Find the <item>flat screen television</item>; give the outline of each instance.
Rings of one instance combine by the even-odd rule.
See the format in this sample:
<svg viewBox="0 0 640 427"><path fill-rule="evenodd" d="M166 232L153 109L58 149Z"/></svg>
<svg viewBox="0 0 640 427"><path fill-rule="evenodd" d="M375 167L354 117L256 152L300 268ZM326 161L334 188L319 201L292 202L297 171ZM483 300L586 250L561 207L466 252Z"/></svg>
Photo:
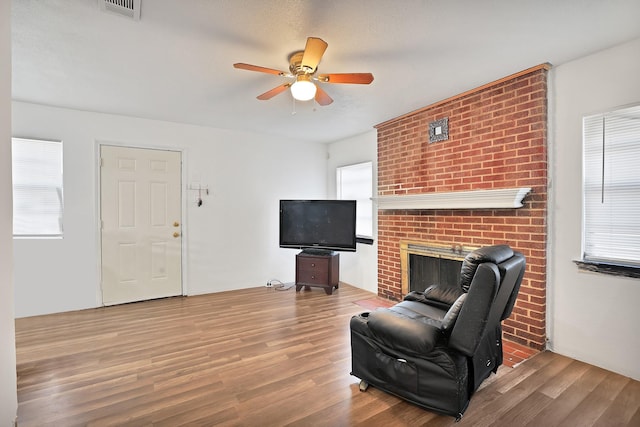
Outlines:
<svg viewBox="0 0 640 427"><path fill-rule="evenodd" d="M307 252L348 251L356 251L356 200L280 200L280 224L279 243L281 248L295 248L302 249Z"/></svg>

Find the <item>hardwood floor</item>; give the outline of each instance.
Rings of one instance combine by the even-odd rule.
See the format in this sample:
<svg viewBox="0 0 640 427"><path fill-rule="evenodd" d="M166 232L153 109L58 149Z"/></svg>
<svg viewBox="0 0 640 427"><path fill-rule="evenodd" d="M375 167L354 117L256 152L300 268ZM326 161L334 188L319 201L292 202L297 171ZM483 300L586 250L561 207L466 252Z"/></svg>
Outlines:
<svg viewBox="0 0 640 427"><path fill-rule="evenodd" d="M490 377L475 395L460 424L452 418L431 413L371 387L367 392L359 392L357 378L350 376L349 318L365 309L353 302L372 297L368 292L343 284L330 297L320 288L300 292L257 288L201 296L173 298L16 320L19 426L211 426L215 425L246 426L534 426L640 426L640 382L546 351L514 368L500 367L498 375Z"/></svg>

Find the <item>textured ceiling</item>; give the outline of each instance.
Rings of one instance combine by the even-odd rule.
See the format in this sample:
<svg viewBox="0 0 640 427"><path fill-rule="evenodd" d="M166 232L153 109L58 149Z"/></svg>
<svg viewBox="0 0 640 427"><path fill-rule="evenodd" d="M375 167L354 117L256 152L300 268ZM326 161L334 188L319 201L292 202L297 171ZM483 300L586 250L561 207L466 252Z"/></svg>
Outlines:
<svg viewBox="0 0 640 427"><path fill-rule="evenodd" d="M374 125L446 98L541 63L557 65L640 36L640 0L421 0L384 1L366 0L288 0L142 0L140 21L101 11L97 0L12 0L13 99L77 109L279 135L301 140L328 142L371 130ZM323 108L312 102L293 102L288 91L268 101L257 101L256 96L287 81L284 77L235 69L231 65L238 61L287 71L289 53L304 48L307 36L321 37L329 45L318 68L320 73L371 72L376 77L371 85L322 85L335 102Z"/></svg>

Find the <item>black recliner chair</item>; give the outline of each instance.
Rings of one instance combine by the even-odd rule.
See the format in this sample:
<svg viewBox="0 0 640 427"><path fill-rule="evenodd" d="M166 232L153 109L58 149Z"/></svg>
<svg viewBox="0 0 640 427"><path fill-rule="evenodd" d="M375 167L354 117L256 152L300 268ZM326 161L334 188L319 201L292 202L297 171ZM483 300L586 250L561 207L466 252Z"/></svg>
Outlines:
<svg viewBox="0 0 640 427"><path fill-rule="evenodd" d="M369 384L432 411L461 418L473 394L484 380L503 363L501 322L511 314L525 270L525 257L505 244L481 248L468 254L463 261L459 286L434 285L421 292L411 292L399 303L391 307L363 313L351 318L352 375L361 379L360 390L365 391Z"/></svg>

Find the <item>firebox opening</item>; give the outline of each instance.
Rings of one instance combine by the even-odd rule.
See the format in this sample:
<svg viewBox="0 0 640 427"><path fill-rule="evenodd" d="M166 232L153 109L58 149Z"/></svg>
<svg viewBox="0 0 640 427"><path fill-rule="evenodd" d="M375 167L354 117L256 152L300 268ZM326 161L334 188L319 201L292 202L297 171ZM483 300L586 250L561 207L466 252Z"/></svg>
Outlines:
<svg viewBox="0 0 640 427"><path fill-rule="evenodd" d="M454 287L459 286L460 280L460 270L462 265L462 261L437 257L425 256L417 254L409 254L409 291L416 291L421 292L430 286L435 284Z"/></svg>
<svg viewBox="0 0 640 427"><path fill-rule="evenodd" d="M443 243L407 240L400 240L401 291L401 298L412 291L423 291L428 287L434 284L458 286L460 279L460 270L465 256L476 248L463 245L459 243L453 243L447 244Z"/></svg>

